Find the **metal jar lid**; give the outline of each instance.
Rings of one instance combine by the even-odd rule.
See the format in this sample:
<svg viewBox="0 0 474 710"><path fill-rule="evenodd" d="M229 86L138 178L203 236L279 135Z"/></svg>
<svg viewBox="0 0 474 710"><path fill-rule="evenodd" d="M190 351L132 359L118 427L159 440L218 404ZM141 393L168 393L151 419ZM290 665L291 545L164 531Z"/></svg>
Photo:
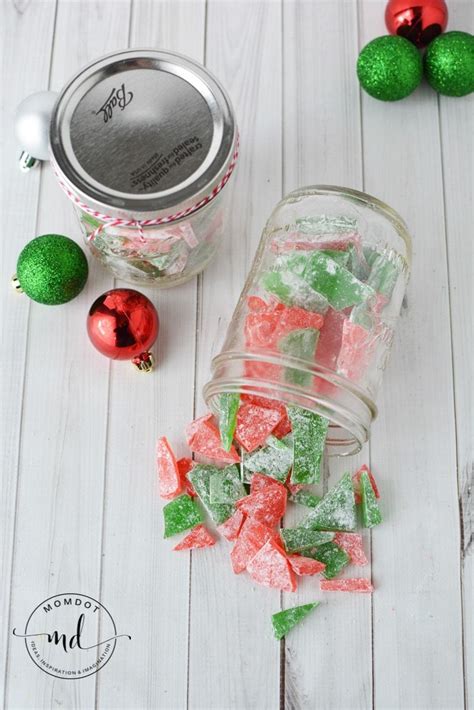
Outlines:
<svg viewBox="0 0 474 710"><path fill-rule="evenodd" d="M222 182L233 160L237 139L237 129L231 103L220 83L201 65L188 58L171 52L133 49L114 53L93 62L73 77L58 97L51 119L50 138L53 164L62 182L86 205L111 217L145 219L191 208L210 195Z"/></svg>

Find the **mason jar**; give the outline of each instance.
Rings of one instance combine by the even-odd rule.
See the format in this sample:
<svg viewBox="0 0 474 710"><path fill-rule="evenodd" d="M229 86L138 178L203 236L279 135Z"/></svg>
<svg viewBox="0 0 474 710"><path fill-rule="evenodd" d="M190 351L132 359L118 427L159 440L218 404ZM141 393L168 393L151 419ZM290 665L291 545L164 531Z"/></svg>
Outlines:
<svg viewBox="0 0 474 710"><path fill-rule="evenodd" d="M329 186L310 186L292 192L278 204L266 223L252 267L230 323L222 350L212 363L212 378L203 390L208 407L218 414L220 394L237 393L260 396L304 408L327 418L329 422L327 449L329 454L346 455L356 453L369 438L371 423L377 414L376 397L390 351L410 271L411 241L405 223L393 209L374 197L351 189Z"/></svg>
<svg viewBox="0 0 474 710"><path fill-rule="evenodd" d="M236 164L238 152L237 127L231 102L217 79L201 65L173 52L133 49L112 54L91 63L70 80L57 99L52 116L50 129L51 161L60 185L75 207L86 243L92 254L118 277L131 282L167 287L184 282L203 270L215 254L225 230L229 189L225 189Z"/></svg>

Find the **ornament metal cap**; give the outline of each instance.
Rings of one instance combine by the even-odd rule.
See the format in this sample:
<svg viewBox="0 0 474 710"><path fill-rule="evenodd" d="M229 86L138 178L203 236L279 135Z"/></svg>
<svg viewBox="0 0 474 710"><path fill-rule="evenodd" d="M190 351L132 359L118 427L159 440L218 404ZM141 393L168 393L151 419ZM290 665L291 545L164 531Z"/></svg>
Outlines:
<svg viewBox="0 0 474 710"><path fill-rule="evenodd" d="M152 371L154 367L154 357L149 351L145 351L134 357L131 361L133 365L139 372L148 373Z"/></svg>

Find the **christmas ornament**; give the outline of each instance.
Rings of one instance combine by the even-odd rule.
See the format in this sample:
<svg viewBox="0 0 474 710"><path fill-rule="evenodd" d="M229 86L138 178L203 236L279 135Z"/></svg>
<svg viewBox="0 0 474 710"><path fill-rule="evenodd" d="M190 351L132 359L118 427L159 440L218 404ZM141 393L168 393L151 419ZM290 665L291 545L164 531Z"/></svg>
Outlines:
<svg viewBox="0 0 474 710"><path fill-rule="evenodd" d="M357 64L357 74L360 82L365 91L373 97L385 101L394 101L402 99L412 93L420 83L422 76L422 63L419 53L413 44L401 37L388 35L376 38L367 44L360 53Z"/></svg>
<svg viewBox="0 0 474 710"><path fill-rule="evenodd" d="M425 76L432 87L441 94L449 96L464 96L474 91L474 36L468 33L459 31L451 31L436 38L429 46L425 54L424 63Z"/></svg>
<svg viewBox="0 0 474 710"><path fill-rule="evenodd" d="M88 276L88 265L87 260L82 250L74 241L63 235L49 234L35 238L25 246L18 258L17 265L17 272L13 279L13 284L17 291L26 293L33 301L48 305L57 305L65 303L76 297L84 287Z"/></svg>
<svg viewBox="0 0 474 710"><path fill-rule="evenodd" d="M390 0L387 4L385 12L385 21L389 32L393 35L397 35L407 39L418 47L425 47L436 37L446 29L448 18L448 10L444 0Z"/></svg>
<svg viewBox="0 0 474 710"><path fill-rule="evenodd" d="M159 327L159 320L157 311L149 299L137 291L130 289L120 288L111 290L101 295L93 304L90 309L87 320L87 331L93 345L104 355L112 359L121 360L130 359L140 372L149 372L153 367L153 359L148 350L156 340Z"/></svg>
<svg viewBox="0 0 474 710"><path fill-rule="evenodd" d="M49 129L52 112L57 96L56 92L41 91L26 98L17 108L15 119L15 134L23 150L20 157L20 168L25 172L35 166L39 160L49 160Z"/></svg>

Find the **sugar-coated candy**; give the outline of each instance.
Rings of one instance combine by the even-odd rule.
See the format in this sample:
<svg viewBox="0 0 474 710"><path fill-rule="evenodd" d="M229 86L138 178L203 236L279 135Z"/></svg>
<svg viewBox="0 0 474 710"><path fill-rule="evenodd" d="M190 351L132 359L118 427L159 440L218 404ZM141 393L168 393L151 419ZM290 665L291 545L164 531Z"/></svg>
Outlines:
<svg viewBox="0 0 474 710"><path fill-rule="evenodd" d="M347 319L347 315L342 311L337 311L330 307L325 315L324 324L320 331L320 336L318 342L316 359L318 364L331 370L336 370L337 360L341 347L344 323Z"/></svg>
<svg viewBox="0 0 474 710"><path fill-rule="evenodd" d="M275 637L277 640L281 640L285 636L314 609L319 605L319 602L314 602L284 610L276 613L272 615L272 624Z"/></svg>
<svg viewBox="0 0 474 710"><path fill-rule="evenodd" d="M360 478L360 486L361 504L363 525L367 528L371 528L381 523L382 522L382 518L374 491L367 471L362 471Z"/></svg>
<svg viewBox="0 0 474 710"><path fill-rule="evenodd" d="M183 494L169 502L163 507L164 527L164 537L167 538L196 526L203 522L203 516L196 502L187 494Z"/></svg>
<svg viewBox="0 0 474 710"><path fill-rule="evenodd" d="M367 593L373 593L373 585L369 579L359 578L344 578L346 579L328 580L320 580L320 589L323 591L333 591Z"/></svg>
<svg viewBox="0 0 474 710"><path fill-rule="evenodd" d="M183 457L177 461L177 465L179 473L182 483L183 490L192 497L196 497L196 493L187 475L189 471L193 468L193 460L188 457Z"/></svg>
<svg viewBox="0 0 474 710"><path fill-rule="evenodd" d="M295 492L290 494L290 499L291 501L310 508L314 508L318 505L321 500L321 498L315 494L308 490L304 489Z"/></svg>
<svg viewBox="0 0 474 710"><path fill-rule="evenodd" d="M345 473L341 479L335 487L328 491L321 501L309 514L307 518L303 521L302 526L312 530L353 531L356 527L357 522L356 517L356 509L352 479L349 473Z"/></svg>
<svg viewBox="0 0 474 710"><path fill-rule="evenodd" d="M232 445L237 419L237 414L239 407L240 397L240 393L222 393L219 398L219 427L222 447L226 452L230 451Z"/></svg>
<svg viewBox="0 0 474 710"><path fill-rule="evenodd" d="M320 479L320 467L326 439L329 422L326 418L301 408L292 406L288 408L288 413L292 427L293 439L293 452L294 458L291 479L291 483L309 484L318 483Z"/></svg>
<svg viewBox="0 0 474 710"><path fill-rule="evenodd" d="M309 258L303 276L310 286L326 297L332 307L339 311L345 308L356 305L374 297L375 293L374 289L356 278L349 270L340 265L321 251L313 251Z"/></svg>
<svg viewBox="0 0 474 710"><path fill-rule="evenodd" d="M233 504L242 497L246 495L246 491L241 481L239 470L234 464L221 469L217 469L210 475L209 496L209 500L211 504Z"/></svg>
<svg viewBox="0 0 474 710"><path fill-rule="evenodd" d="M156 447L156 459L158 475L160 496L166 499L172 498L178 495L183 489L183 485L175 456L166 437L162 437L158 439Z"/></svg>
<svg viewBox="0 0 474 710"><path fill-rule="evenodd" d="M340 266L347 267L351 254L352 253L348 250L325 249L320 252L323 254L337 262Z"/></svg>
<svg viewBox="0 0 474 710"><path fill-rule="evenodd" d="M175 551L203 548L215 545L215 539L203 524L196 527L177 545L172 549Z"/></svg>
<svg viewBox="0 0 474 710"><path fill-rule="evenodd" d="M235 503L237 508L248 517L272 527L277 525L285 513L286 508L287 494L284 486L276 485L271 485L251 493Z"/></svg>
<svg viewBox="0 0 474 710"><path fill-rule="evenodd" d="M368 564L368 560L363 549L363 540L361 535L356 533L336 532L334 538L334 543L336 544L348 554L352 565L359 566L364 566Z"/></svg>
<svg viewBox="0 0 474 710"><path fill-rule="evenodd" d="M299 231L306 234L317 235L337 234L341 236L338 241L343 244L347 244L347 240L355 236L358 221L354 218L341 215L337 216L321 215L299 218L297 218L296 223Z"/></svg>
<svg viewBox="0 0 474 710"><path fill-rule="evenodd" d="M293 463L293 451L292 447L285 438L280 440L275 437L271 436L267 439L266 446L249 455L244 457L243 466L248 475L255 472L259 472L271 477L283 483L286 481L287 475Z"/></svg>
<svg viewBox="0 0 474 710"><path fill-rule="evenodd" d="M364 326L346 319L343 326L341 345L337 361L337 371L343 376L353 381L358 381L364 376L381 335L367 330Z"/></svg>
<svg viewBox="0 0 474 710"><path fill-rule="evenodd" d="M207 458L216 460L225 463L240 463L240 459L234 446L231 446L229 452L225 451L221 444L219 431L213 421L212 415L207 415L192 422L186 429L186 437L189 448L195 453L199 453Z"/></svg>
<svg viewBox="0 0 474 710"><path fill-rule="evenodd" d="M284 552L273 539L269 539L265 544L247 564L247 570L253 580L262 585L278 589L282 591L296 591L297 586L295 574L292 569Z"/></svg>
<svg viewBox="0 0 474 710"><path fill-rule="evenodd" d="M300 527L294 528L281 528L280 534L287 552L299 552L311 549L331 541L334 539L336 533L327 531L315 531Z"/></svg>
<svg viewBox="0 0 474 710"><path fill-rule="evenodd" d="M377 254L372 263L370 273L368 277L367 282L373 289L390 299L400 273L400 268L393 253L387 254Z"/></svg>
<svg viewBox="0 0 474 710"><path fill-rule="evenodd" d="M244 521L245 517L243 513L237 509L223 524L217 526L217 529L220 534L229 541L233 541L237 539Z"/></svg>
<svg viewBox="0 0 474 710"><path fill-rule="evenodd" d="M237 422L235 430L235 438L238 442L247 452L251 452L263 444L282 418L281 411L260 406L249 402L244 402L240 407L237 414Z"/></svg>
<svg viewBox="0 0 474 710"><path fill-rule="evenodd" d="M251 560L269 539L277 539L277 533L271 528L263 524L251 519L245 519L235 543L230 553L231 561L234 573L238 574L244 571Z"/></svg>
<svg viewBox="0 0 474 710"><path fill-rule="evenodd" d="M377 499L381 497L374 477L367 465L364 465L352 476L354 489L356 502L358 505L361 501L360 492L360 478L363 471L366 471L369 477L372 488Z"/></svg>
<svg viewBox="0 0 474 710"><path fill-rule="evenodd" d="M215 503L211 503L211 479L214 474L222 472L216 466L198 464L188 473L188 477L192 484L200 500L209 513L214 522L218 525L224 522L232 515L234 508L233 504Z"/></svg>
<svg viewBox="0 0 474 710"><path fill-rule="evenodd" d="M250 493L252 494L263 490L267 490L272 488L276 488L282 495L286 495L287 493L284 485L275 479L264 474L255 473L251 475L250 484Z"/></svg>
<svg viewBox="0 0 474 710"><path fill-rule="evenodd" d="M290 555L288 559L290 566L297 576L312 576L324 572L325 568L325 564L315 559L298 555Z"/></svg>
<svg viewBox="0 0 474 710"><path fill-rule="evenodd" d="M341 570L349 563L349 555L337 545L333 542L329 542L317 547L315 551L310 553L308 552L302 553L306 556L309 556L321 562L326 566L322 573L328 580L338 575Z"/></svg>
<svg viewBox="0 0 474 710"><path fill-rule="evenodd" d="M304 361L313 361L319 336L319 330L312 328L304 328L291 331L278 342L278 349L284 354L289 355ZM312 378L311 372L290 367L286 367L284 371L284 378L286 382L297 385L302 387L309 386Z"/></svg>
<svg viewBox="0 0 474 710"><path fill-rule="evenodd" d="M288 417L286 408L284 404L277 400L266 398L261 396L247 395L242 395L241 400L247 402L273 410L279 411L281 415L280 421L274 429L272 434L278 438L282 438L288 434L291 430L291 425Z"/></svg>
<svg viewBox="0 0 474 710"><path fill-rule="evenodd" d="M288 306L297 306L313 312L321 313L325 313L329 305L327 299L315 290L299 275L290 271L267 271L262 278L262 286L268 293L272 294L278 298L280 302Z"/></svg>

